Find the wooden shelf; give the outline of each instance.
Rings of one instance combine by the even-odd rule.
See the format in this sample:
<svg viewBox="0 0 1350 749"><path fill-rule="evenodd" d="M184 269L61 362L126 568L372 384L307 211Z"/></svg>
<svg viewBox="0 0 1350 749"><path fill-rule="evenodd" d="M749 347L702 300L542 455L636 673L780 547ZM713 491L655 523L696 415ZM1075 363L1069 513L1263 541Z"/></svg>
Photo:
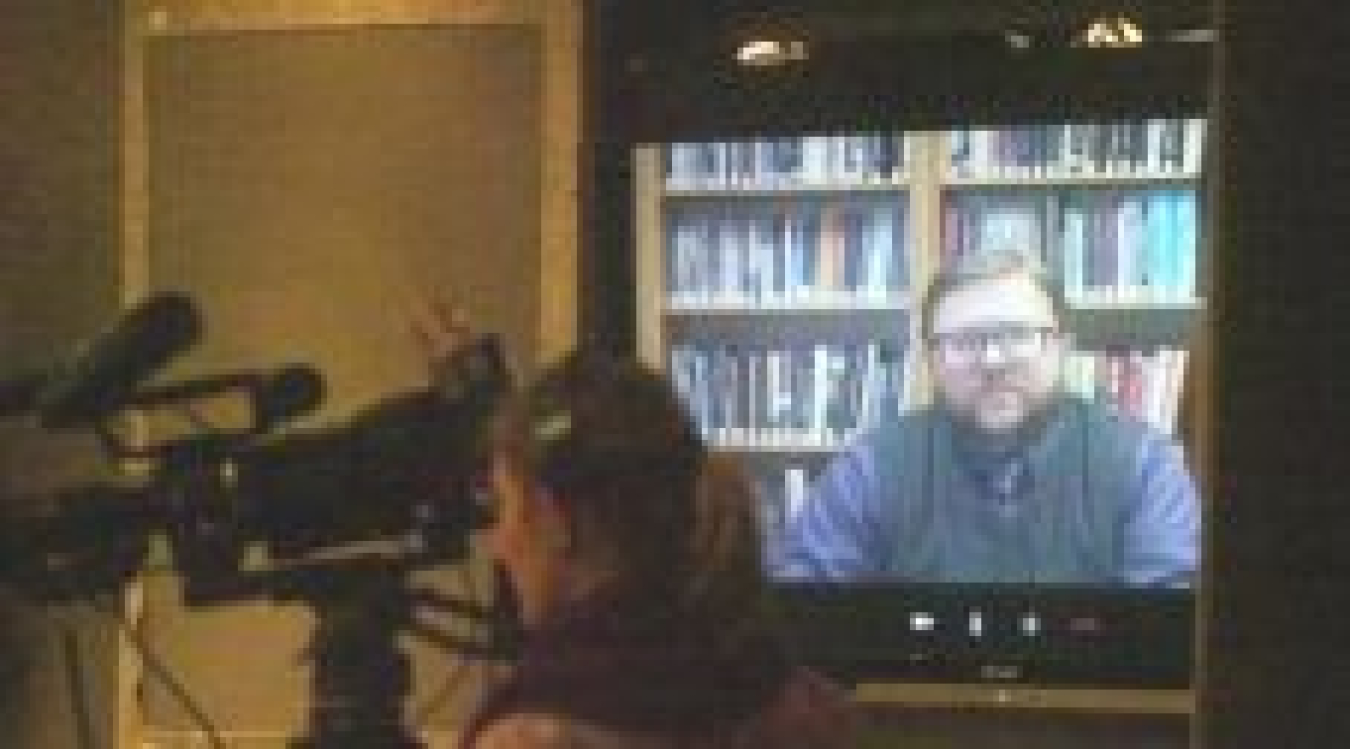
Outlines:
<svg viewBox="0 0 1350 749"><path fill-rule="evenodd" d="M869 299L843 295L837 296L817 295L800 299L737 300L733 299L704 301L667 302L664 308L664 315L768 315L834 313L849 314L859 312L904 312L910 308L909 296L899 297L893 294L883 299Z"/></svg>
<svg viewBox="0 0 1350 749"><path fill-rule="evenodd" d="M1071 174L1036 176L1024 176L946 177L941 185L942 189L954 189L984 187L1004 187L1087 186L1120 187L1133 184L1180 183L1192 183L1199 179L1197 175L1185 172L1177 173L1131 174Z"/></svg>
<svg viewBox="0 0 1350 749"><path fill-rule="evenodd" d="M1195 696L1191 690L1177 689L1105 689L1041 688L1019 685L864 682L855 686L853 692L855 701L870 706L893 705L904 708L918 707L948 709L1033 710L1080 712L1096 714L1147 714L1189 716L1195 713Z"/></svg>
<svg viewBox="0 0 1350 749"><path fill-rule="evenodd" d="M826 183L808 182L785 182L781 184L769 184L710 186L679 186L667 185L662 194L663 198L674 199L703 198L707 197L745 199L799 195L853 193L889 193L906 190L909 186L908 179L883 181Z"/></svg>
<svg viewBox="0 0 1350 749"><path fill-rule="evenodd" d="M878 340L900 343L908 340L911 316L904 307L895 309L885 308L852 311L845 315L834 311L799 312L788 314L742 314L729 312L705 314L668 314L663 317L660 333L665 341L714 343L718 341L757 343L767 347L805 345L826 341L857 344Z"/></svg>
<svg viewBox="0 0 1350 749"><path fill-rule="evenodd" d="M1164 298L1150 298L1144 294L1139 296L1126 296L1113 299L1088 297L1068 299L1068 304L1072 309L1085 311L1108 310L1128 311L1137 310L1184 310L1193 311L1202 309L1204 304L1203 299L1197 297L1168 299Z"/></svg>
<svg viewBox="0 0 1350 749"><path fill-rule="evenodd" d="M1133 348L1177 347L1188 348L1197 332L1195 328L1200 315L1199 308L1196 304L1163 304L1131 305L1114 304L1106 305L1070 306L1069 325L1079 349L1100 349L1124 343Z"/></svg>
<svg viewBox="0 0 1350 749"><path fill-rule="evenodd" d="M803 430L784 430L775 437L769 438L729 438L723 439L713 438L710 442L714 449L732 452L773 454L778 453L832 453L846 448L851 442L854 435L850 434L836 437L832 436L818 437L814 434Z"/></svg>

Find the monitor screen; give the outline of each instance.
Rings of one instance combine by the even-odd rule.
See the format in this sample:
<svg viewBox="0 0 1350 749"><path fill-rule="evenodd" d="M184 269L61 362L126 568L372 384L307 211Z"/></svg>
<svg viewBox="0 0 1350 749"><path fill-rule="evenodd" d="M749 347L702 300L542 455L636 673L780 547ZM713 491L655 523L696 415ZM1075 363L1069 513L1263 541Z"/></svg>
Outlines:
<svg viewBox="0 0 1350 749"><path fill-rule="evenodd" d="M1203 332L1205 257L1200 204L1205 121L1194 116L1020 122L927 130L846 132L651 144L636 148L637 337L643 357L667 370L711 446L738 454L761 490L766 569L784 586L878 596L880 602L927 590L928 602L893 612L910 634L956 627L967 641L998 631L1033 640L1054 629L1092 631L1094 611L1137 605L1187 608L1199 570L1201 509L1193 455L1199 425L1188 403L1199 386L1187 359ZM1100 601L1092 611L1069 604L1055 620L1043 598L1071 592ZM1042 604L1006 605L1008 592L1041 594ZM969 604L978 589L985 608Z"/></svg>

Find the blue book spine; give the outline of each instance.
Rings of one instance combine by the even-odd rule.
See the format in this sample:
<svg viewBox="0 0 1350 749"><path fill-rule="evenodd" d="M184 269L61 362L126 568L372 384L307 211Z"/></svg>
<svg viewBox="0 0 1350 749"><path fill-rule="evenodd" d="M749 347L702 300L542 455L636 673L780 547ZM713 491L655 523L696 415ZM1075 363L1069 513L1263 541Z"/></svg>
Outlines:
<svg viewBox="0 0 1350 749"><path fill-rule="evenodd" d="M1155 298L1169 298L1174 294L1171 262L1172 252L1173 213L1172 204L1167 191L1156 191L1149 194L1146 206L1146 241L1148 261L1148 282Z"/></svg>
<svg viewBox="0 0 1350 749"><path fill-rule="evenodd" d="M1197 290L1197 255L1199 250L1197 238L1198 233L1195 191L1182 189L1174 192L1175 250L1176 280L1175 285L1177 296L1184 301L1194 298Z"/></svg>

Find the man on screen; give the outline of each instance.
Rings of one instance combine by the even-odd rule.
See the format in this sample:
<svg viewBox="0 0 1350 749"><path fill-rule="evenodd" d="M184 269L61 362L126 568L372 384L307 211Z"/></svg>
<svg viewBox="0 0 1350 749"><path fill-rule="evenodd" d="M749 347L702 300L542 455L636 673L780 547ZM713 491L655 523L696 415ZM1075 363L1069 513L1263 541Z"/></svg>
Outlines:
<svg viewBox="0 0 1350 749"><path fill-rule="evenodd" d="M1198 563L1199 501L1180 447L1167 436L1066 390L1060 372L1070 345L1063 296L1034 259L1018 252L991 252L965 257L937 275L924 299L919 320L935 390L934 403L913 409L864 435L826 468L789 524L772 568L784 580L887 580L989 583L1055 583L1186 586L1192 582Z"/></svg>

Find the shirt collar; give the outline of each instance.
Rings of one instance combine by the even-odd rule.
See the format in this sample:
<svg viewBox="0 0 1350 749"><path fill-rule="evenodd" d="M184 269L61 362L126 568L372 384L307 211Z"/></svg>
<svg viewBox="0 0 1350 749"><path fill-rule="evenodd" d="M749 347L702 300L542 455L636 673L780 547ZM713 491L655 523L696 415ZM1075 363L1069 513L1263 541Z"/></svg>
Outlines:
<svg viewBox="0 0 1350 749"><path fill-rule="evenodd" d="M1033 481L1036 473L1043 468L1049 455L1064 434L1071 409L1070 397L1062 393L1053 397L1035 423L1027 428L1023 437L1012 444L995 448L971 439L968 429L951 422L950 430L957 462L993 493L1002 496L1009 496L1019 492Z"/></svg>

